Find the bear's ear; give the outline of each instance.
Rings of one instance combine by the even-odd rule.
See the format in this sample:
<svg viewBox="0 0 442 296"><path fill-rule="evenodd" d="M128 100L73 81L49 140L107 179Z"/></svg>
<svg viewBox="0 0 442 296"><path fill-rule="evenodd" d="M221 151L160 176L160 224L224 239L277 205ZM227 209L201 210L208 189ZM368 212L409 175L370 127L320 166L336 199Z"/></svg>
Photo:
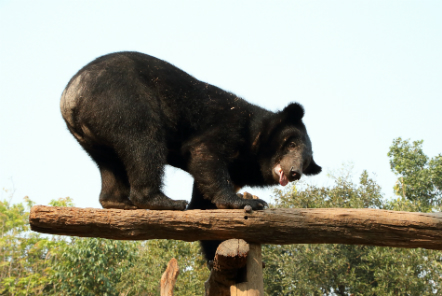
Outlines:
<svg viewBox="0 0 442 296"><path fill-rule="evenodd" d="M314 175L319 174L322 170L322 168L316 164L314 160L313 161L313 157L309 165L303 172L306 175Z"/></svg>
<svg viewBox="0 0 442 296"><path fill-rule="evenodd" d="M294 122L294 121L298 121L302 119L304 115L304 109L302 105L298 103L291 103L283 109L281 113L284 117L285 120L288 120Z"/></svg>

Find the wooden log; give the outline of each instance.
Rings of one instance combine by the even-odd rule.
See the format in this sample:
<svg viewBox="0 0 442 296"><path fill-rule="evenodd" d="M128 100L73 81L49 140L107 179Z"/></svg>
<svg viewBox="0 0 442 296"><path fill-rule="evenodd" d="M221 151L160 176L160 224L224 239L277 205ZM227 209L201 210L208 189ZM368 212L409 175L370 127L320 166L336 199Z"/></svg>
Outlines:
<svg viewBox="0 0 442 296"><path fill-rule="evenodd" d="M244 240L231 239L223 242L217 249L212 269L209 278L205 283L205 296L264 296L264 291L262 269L262 264L261 245L255 244L248 245Z"/></svg>
<svg viewBox="0 0 442 296"><path fill-rule="evenodd" d="M244 267L247 262L247 258L249 251L249 246L244 240L240 239L232 239L222 242L217 249L216 254L214 259L213 268L215 270L238 269Z"/></svg>
<svg viewBox="0 0 442 296"><path fill-rule="evenodd" d="M263 272L262 271L263 266L262 262L261 245L257 244L250 244L250 249L249 253L247 257L247 265L245 282L235 284L230 287L230 296L264 296Z"/></svg>
<svg viewBox="0 0 442 296"><path fill-rule="evenodd" d="M209 278L205 283L205 296L230 296L230 287L238 282L238 274L242 268L246 266L248 253L249 253L249 245L244 240L238 239L231 239L221 243L217 248L211 272Z"/></svg>
<svg viewBox="0 0 442 296"><path fill-rule="evenodd" d="M244 282L239 283L235 284L230 287L230 296L264 296L263 274L262 271L263 266L262 262L261 245L257 244L250 244L248 255L246 261L246 267L244 271L245 275L244 278ZM258 199L258 197L247 192L244 192L243 198L248 199ZM245 209L246 213L250 213L250 209Z"/></svg>
<svg viewBox="0 0 442 296"><path fill-rule="evenodd" d="M169 262L166 269L161 278L160 286L161 290L160 295L163 296L173 296L173 292L177 277L179 273L179 269L177 261L174 257Z"/></svg>
<svg viewBox="0 0 442 296"><path fill-rule="evenodd" d="M250 243L267 244L334 243L416 248L420 247L425 248L442 250L442 213L421 213L368 209L340 209L336 208L318 209L271 209L246 213L242 210L204 210L170 211L126 210L63 207L35 206L31 208L30 219L31 229L43 233L126 240L173 239L186 241L209 240L225 240L233 238L241 238Z"/></svg>

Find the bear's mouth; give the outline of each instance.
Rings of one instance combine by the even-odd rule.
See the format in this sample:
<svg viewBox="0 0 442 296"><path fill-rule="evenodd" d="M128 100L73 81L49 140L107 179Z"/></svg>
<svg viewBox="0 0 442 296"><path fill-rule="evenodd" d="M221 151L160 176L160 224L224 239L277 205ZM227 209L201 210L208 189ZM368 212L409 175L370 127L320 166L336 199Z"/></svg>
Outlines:
<svg viewBox="0 0 442 296"><path fill-rule="evenodd" d="M285 186L289 183L289 181L285 175L282 169L280 164L278 164L274 167L274 171L279 177L279 181L280 185Z"/></svg>

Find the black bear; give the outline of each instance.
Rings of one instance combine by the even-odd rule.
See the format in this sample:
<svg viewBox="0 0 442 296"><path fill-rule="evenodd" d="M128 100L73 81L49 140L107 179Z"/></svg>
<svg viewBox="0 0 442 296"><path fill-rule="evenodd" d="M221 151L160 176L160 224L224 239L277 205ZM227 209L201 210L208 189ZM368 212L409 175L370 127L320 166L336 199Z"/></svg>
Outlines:
<svg viewBox="0 0 442 296"><path fill-rule="evenodd" d="M60 106L63 117L69 130L98 166L101 174L102 186L99 201L104 208L168 210L186 210L187 201L169 199L161 190L165 163L191 173L194 179L192 199L188 209L232 208L237 209L249 204L254 210L264 209L268 205L262 200L241 199L235 192L245 185L263 187L276 184L286 185L290 181L298 180L302 174L311 175L318 174L322 169L313 160L311 143L302 119L304 114L303 106L293 102L279 112L275 113L251 104L229 92L198 80L181 70L166 62L145 54L134 52L119 52L100 57L79 70L70 81L62 94ZM207 259L213 258L217 242L202 243Z"/></svg>

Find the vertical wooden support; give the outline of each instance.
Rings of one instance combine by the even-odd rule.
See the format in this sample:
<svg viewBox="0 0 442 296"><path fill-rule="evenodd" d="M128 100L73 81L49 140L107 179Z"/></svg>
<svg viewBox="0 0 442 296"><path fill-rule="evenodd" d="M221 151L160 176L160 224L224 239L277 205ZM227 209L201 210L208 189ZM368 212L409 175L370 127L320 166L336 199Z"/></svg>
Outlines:
<svg viewBox="0 0 442 296"><path fill-rule="evenodd" d="M262 269L263 269L261 248L261 244L249 244L250 249L247 258L245 282L236 284L230 287L230 292L231 296L264 296L263 274ZM243 192L243 199L258 199L258 197L247 192ZM251 210L249 209L245 209L246 212Z"/></svg>
<svg viewBox="0 0 442 296"><path fill-rule="evenodd" d="M261 244L248 244L242 240L233 240L224 241L218 248L215 256L214 265L209 278L205 284L206 296L241 296L264 296L263 274L262 271L263 265L262 263ZM238 195L245 199L258 199L258 197L246 192ZM245 213L250 213L253 211L249 205L244 208ZM244 261L246 255L246 263Z"/></svg>
<svg viewBox="0 0 442 296"><path fill-rule="evenodd" d="M262 270L263 268L261 250L261 245L257 244L250 244L250 249L247 257L246 274L246 282L235 284L230 287L230 292L231 296L264 296L263 274Z"/></svg>
<svg viewBox="0 0 442 296"><path fill-rule="evenodd" d="M169 262L165 272L163 274L161 278L161 296L173 296L173 291L177 277L179 273L179 269L176 258L172 258Z"/></svg>
<svg viewBox="0 0 442 296"><path fill-rule="evenodd" d="M244 240L238 239L231 239L221 243L217 249L209 278L205 283L205 296L230 296L230 287L238 282L237 277L242 275L242 271L245 267L247 263L247 258L249 250L249 245Z"/></svg>

